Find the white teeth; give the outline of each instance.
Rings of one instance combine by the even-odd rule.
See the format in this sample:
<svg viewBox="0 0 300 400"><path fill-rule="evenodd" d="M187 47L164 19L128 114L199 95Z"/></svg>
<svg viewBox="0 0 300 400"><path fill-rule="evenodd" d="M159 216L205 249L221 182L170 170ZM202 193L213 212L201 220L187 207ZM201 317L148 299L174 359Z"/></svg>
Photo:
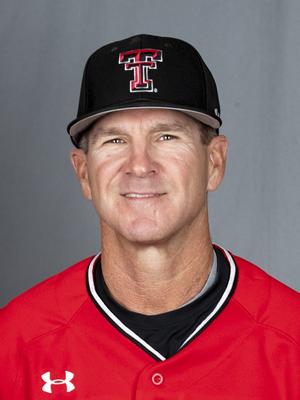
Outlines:
<svg viewBox="0 0 300 400"><path fill-rule="evenodd" d="M134 198L148 198L158 196L161 194L144 194L128 193L130 194L125 194L125 197Z"/></svg>

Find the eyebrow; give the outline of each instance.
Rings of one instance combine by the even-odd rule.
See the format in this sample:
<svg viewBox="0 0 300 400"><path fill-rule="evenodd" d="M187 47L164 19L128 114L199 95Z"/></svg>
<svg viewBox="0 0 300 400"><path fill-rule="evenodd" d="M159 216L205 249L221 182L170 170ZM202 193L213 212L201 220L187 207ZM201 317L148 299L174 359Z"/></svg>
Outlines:
<svg viewBox="0 0 300 400"><path fill-rule="evenodd" d="M153 126L150 130L151 133L154 133L158 131L180 131L189 132L189 130L186 125L179 122L175 122L171 123L158 123Z"/></svg>
<svg viewBox="0 0 300 400"><path fill-rule="evenodd" d="M103 129L99 127L99 128L94 131L92 129L90 136L90 142L93 144L98 140L96 139L102 136L106 137L113 136L117 136L123 133L121 131L119 128L115 127L110 128L106 129Z"/></svg>
<svg viewBox="0 0 300 400"><path fill-rule="evenodd" d="M169 132L179 131L184 132L190 134L190 131L186 125L182 123L178 122L173 122L171 123L156 123L151 126L150 125L149 133L155 133L160 131ZM115 136L123 134L127 134L127 131L120 127L115 126L117 127L112 126L112 127L105 129L104 129L100 127L95 131L93 135L91 135L91 141L94 142L98 136L103 136L107 137L111 136Z"/></svg>

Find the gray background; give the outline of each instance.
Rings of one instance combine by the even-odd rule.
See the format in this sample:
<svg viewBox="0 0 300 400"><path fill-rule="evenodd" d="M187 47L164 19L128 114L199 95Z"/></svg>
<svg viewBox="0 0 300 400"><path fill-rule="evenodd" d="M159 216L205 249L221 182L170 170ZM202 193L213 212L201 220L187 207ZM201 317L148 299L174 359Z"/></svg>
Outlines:
<svg viewBox="0 0 300 400"><path fill-rule="evenodd" d="M296 0L211 0L203 1L162 0L126 0L70 1L28 0L24 2L2 0L0 8L0 67L1 185L0 208L1 226L0 231L1 271L0 275L1 305L42 279L99 250L98 220L91 204L83 199L69 161L70 143L64 127L75 116L83 68L87 58L95 49L108 42L139 33L148 33L181 37L198 48L215 76L218 85L224 124L222 132L228 136L230 143L229 159L226 176L221 188L210 196L210 218L213 241L260 265L276 277L296 289L300 289L299 259L300 199L299 168L300 90L299 81L300 59L300 2Z"/></svg>

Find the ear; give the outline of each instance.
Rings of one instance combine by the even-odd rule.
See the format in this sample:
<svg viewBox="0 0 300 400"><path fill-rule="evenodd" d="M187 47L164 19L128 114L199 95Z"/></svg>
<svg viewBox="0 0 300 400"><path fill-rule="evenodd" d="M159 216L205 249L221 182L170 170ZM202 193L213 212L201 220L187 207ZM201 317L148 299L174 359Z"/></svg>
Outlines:
<svg viewBox="0 0 300 400"><path fill-rule="evenodd" d="M223 135L218 135L212 139L208 147L208 180L207 191L215 191L221 183L224 176L227 158L228 142L227 138Z"/></svg>
<svg viewBox="0 0 300 400"><path fill-rule="evenodd" d="M82 192L85 198L89 200L91 200L91 190L88 176L87 161L87 156L82 149L72 149L70 153L70 157L71 163L74 169L81 186Z"/></svg>

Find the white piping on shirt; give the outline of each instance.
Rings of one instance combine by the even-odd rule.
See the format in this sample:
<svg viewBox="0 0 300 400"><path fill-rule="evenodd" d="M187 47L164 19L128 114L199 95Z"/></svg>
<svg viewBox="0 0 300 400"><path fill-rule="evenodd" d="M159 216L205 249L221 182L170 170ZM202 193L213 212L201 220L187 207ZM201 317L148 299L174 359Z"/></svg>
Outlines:
<svg viewBox="0 0 300 400"><path fill-rule="evenodd" d="M167 359L139 336L129 328L115 315L111 311L105 304L99 296L96 291L93 276L93 270L95 262L99 258L100 253L98 253L91 261L88 267L88 283L90 291L93 297L96 302L110 319L122 330L129 336L162 361ZM224 252L229 262L230 268L230 273L228 283L226 288L222 296L210 314L202 321L188 338L184 341L180 347L180 349L184 346L214 317L226 301L231 291L234 284L236 273L236 266L234 261L229 252L220 246L219 246Z"/></svg>

